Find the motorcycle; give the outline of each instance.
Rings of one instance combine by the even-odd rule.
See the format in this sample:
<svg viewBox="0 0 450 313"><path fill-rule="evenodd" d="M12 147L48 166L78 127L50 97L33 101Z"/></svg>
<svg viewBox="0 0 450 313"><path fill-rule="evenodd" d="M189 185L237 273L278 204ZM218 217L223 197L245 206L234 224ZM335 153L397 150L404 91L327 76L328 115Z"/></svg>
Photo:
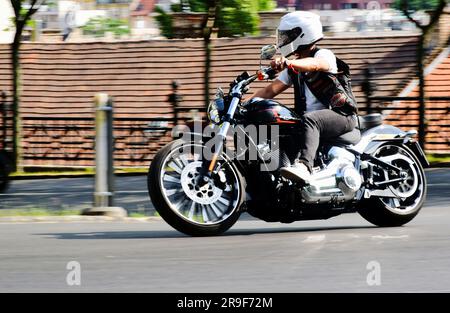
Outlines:
<svg viewBox="0 0 450 313"><path fill-rule="evenodd" d="M358 213L372 224L383 227L401 226L411 221L419 212L426 198L427 186L424 170L429 164L418 142L413 137L418 133L414 130L405 132L393 126L384 124L380 113L358 117L358 127L350 132L333 139L321 142L310 180L303 182L293 182L280 176L279 168L290 165L294 161L298 143L299 126L302 120L294 111L274 100L257 98L244 102L241 97L248 91L250 84L256 80L274 79L276 74L271 68L261 66L262 60L270 60L276 53L275 46L264 46L261 50L260 70L254 76L245 72L237 77L231 84L227 95L219 88L207 111L213 134L197 131L183 133L182 138L174 140L159 151L150 165L148 176L148 188L150 197L159 215L176 230L192 236L212 236L221 234L234 225L243 212L267 222L290 223L296 221L326 219L345 213ZM245 145L237 144L235 136L228 135L231 129L242 129ZM260 136L265 126L275 128L274 136ZM245 129L254 125L259 133L251 136Z"/></svg>

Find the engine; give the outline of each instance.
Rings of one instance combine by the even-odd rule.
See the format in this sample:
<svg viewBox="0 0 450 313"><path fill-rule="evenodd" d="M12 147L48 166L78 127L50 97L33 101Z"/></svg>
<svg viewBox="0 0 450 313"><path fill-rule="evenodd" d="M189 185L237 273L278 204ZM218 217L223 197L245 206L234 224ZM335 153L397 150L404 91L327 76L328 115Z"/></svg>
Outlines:
<svg viewBox="0 0 450 313"><path fill-rule="evenodd" d="M338 203L347 201L352 199L360 188L362 183L361 175L354 166L355 156L351 153L340 147L333 147L329 150L328 155L329 163L321 170L313 174L311 179L306 186L303 187L301 191L302 197L302 202L309 203L326 203L333 202Z"/></svg>

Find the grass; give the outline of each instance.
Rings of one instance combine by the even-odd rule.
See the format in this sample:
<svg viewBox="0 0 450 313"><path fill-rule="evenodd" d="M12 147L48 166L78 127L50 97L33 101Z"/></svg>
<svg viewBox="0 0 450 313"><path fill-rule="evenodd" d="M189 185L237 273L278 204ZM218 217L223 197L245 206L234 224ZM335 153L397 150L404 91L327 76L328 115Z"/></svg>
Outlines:
<svg viewBox="0 0 450 313"><path fill-rule="evenodd" d="M430 164L445 163L450 163L450 155L442 155L430 154L426 154L427 158L430 163Z"/></svg>
<svg viewBox="0 0 450 313"><path fill-rule="evenodd" d="M0 217L32 217L55 216L72 216L81 214L81 210L73 209L59 209L39 208L35 208L29 207L31 208L4 209L0 209ZM144 218L153 216L154 217L159 217L159 213L155 212L151 215L146 214L142 212L131 212L127 217L134 218Z"/></svg>
<svg viewBox="0 0 450 313"><path fill-rule="evenodd" d="M133 212L129 213L128 217L134 218L138 218L153 217L160 217L159 213L155 211L152 215L150 215L143 213L137 212Z"/></svg>
<svg viewBox="0 0 450 313"><path fill-rule="evenodd" d="M133 212L129 214L128 217L135 218L143 218L148 217L148 215L141 213Z"/></svg>
<svg viewBox="0 0 450 313"><path fill-rule="evenodd" d="M61 209L61 210L41 208L26 208L22 209L0 209L0 217L19 217L17 216L23 217L27 216L28 217L55 216L69 216L78 215L82 212L80 210L70 209Z"/></svg>
<svg viewBox="0 0 450 313"><path fill-rule="evenodd" d="M63 168L49 169L47 170L43 167L39 168L37 167L35 168L31 168L16 172L10 174L11 177L18 177L49 176L54 176L65 175L69 176L90 175L95 176L95 168L91 167L83 168ZM115 174L146 174L149 170L146 168L115 168Z"/></svg>

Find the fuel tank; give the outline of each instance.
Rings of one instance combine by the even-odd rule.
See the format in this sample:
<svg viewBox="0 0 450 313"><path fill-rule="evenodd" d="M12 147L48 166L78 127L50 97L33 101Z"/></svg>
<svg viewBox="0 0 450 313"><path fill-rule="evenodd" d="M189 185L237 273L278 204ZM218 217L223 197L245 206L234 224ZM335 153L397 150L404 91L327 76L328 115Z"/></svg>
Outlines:
<svg viewBox="0 0 450 313"><path fill-rule="evenodd" d="M299 123L300 118L294 111L274 100L269 99L257 98L253 98L244 105L247 110L245 115L245 119L247 124L262 125L273 124L280 125L293 126Z"/></svg>

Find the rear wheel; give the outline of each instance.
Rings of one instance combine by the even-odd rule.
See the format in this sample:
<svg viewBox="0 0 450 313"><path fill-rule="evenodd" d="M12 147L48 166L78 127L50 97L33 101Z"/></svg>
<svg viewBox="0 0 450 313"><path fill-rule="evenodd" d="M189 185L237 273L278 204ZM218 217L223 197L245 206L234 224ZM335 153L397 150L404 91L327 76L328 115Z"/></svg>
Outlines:
<svg viewBox="0 0 450 313"><path fill-rule="evenodd" d="M227 161L223 155L218 159L215 170L216 174L204 184L198 184L202 163L201 158L203 150L203 145L199 143L188 143L178 140L171 143L158 152L150 166L148 177L148 186L151 199L157 211L166 222L176 229L186 234L194 236L207 236L218 235L226 231L236 222L240 215L240 207L244 199L244 187L243 180L239 172L232 163Z"/></svg>
<svg viewBox="0 0 450 313"><path fill-rule="evenodd" d="M393 184L388 187L398 197L394 198L370 198L363 201L360 205L359 213L368 221L378 226L390 227L403 225L411 221L419 212L422 207L426 197L427 187L425 172L419 161L410 149L402 145L387 144L380 147L374 154L374 156L401 169L402 171L403 181L398 183ZM388 171L380 169L375 169L375 182L388 180L394 178Z"/></svg>

